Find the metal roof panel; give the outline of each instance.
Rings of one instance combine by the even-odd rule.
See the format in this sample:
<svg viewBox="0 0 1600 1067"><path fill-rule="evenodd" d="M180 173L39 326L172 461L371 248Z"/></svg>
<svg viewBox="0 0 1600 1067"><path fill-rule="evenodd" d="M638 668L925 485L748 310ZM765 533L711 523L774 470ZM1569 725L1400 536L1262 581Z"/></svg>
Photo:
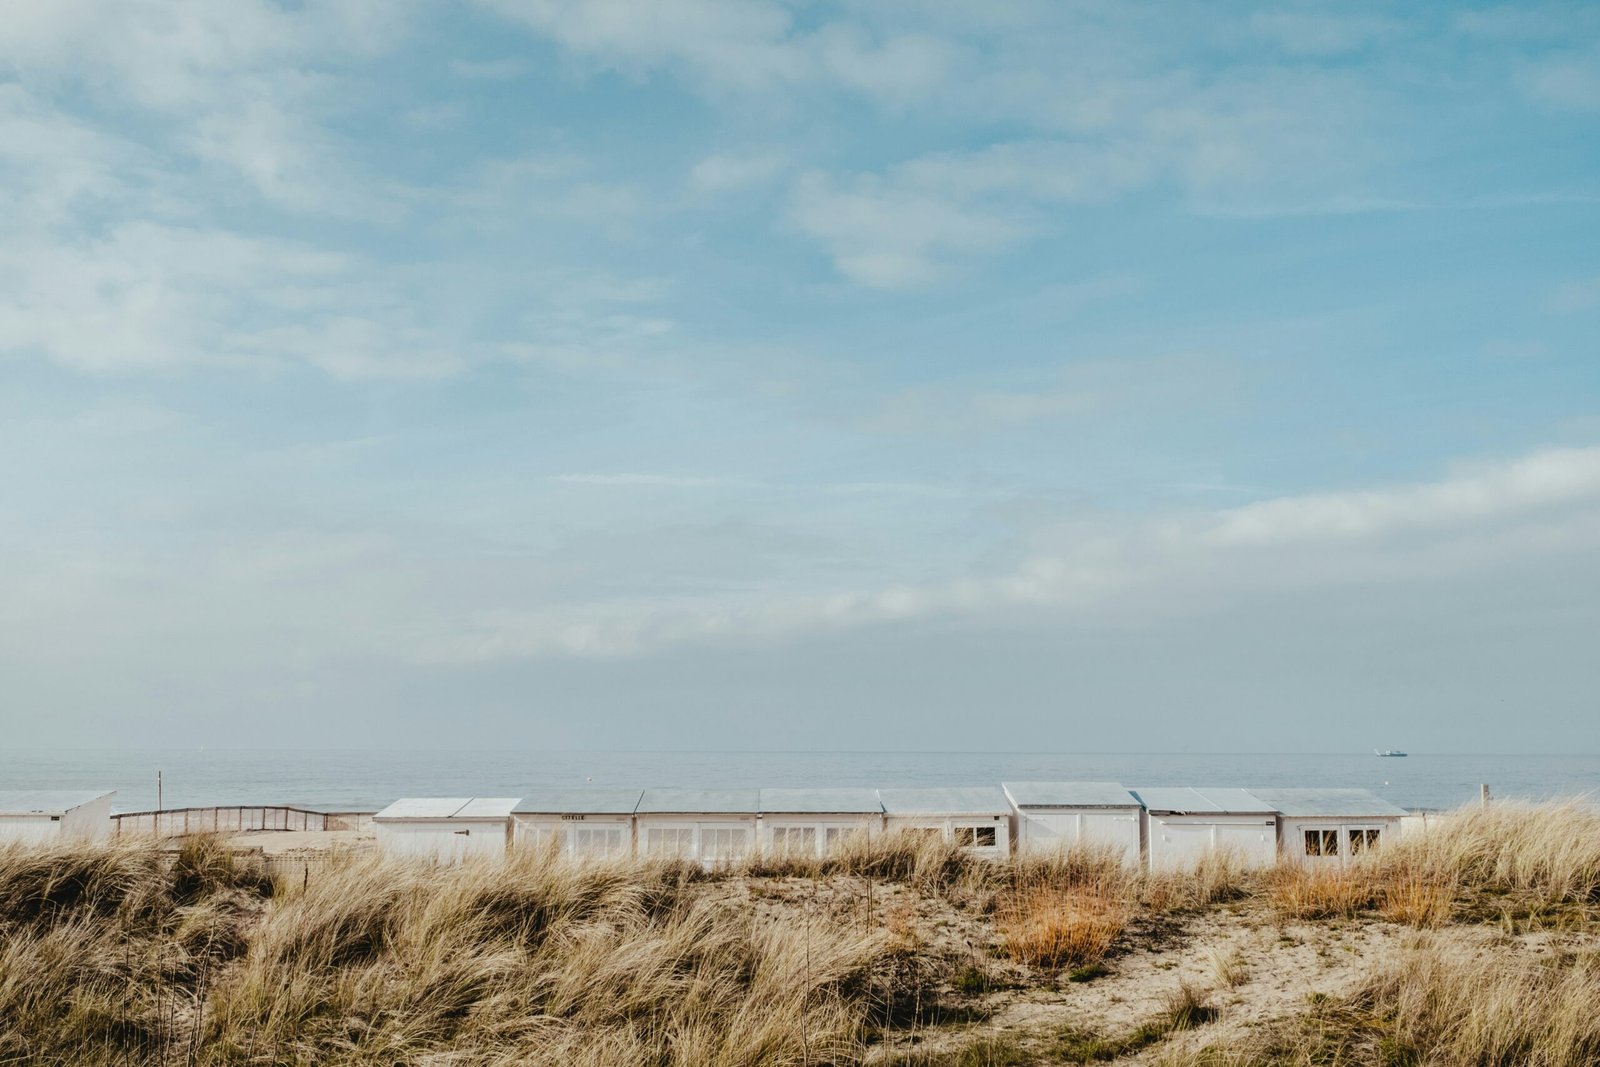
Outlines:
<svg viewBox="0 0 1600 1067"><path fill-rule="evenodd" d="M881 814L883 810L877 791L871 788L765 788L760 790L760 811L764 813L802 813Z"/></svg>
<svg viewBox="0 0 1600 1067"><path fill-rule="evenodd" d="M908 787L880 789L878 793L885 813L897 815L983 815L1010 814L1010 803L1004 791L999 786L977 786L973 787Z"/></svg>
<svg viewBox="0 0 1600 1067"><path fill-rule="evenodd" d="M451 817L453 818L492 819L501 819L508 818L518 801L516 797L474 797Z"/></svg>
<svg viewBox="0 0 1600 1067"><path fill-rule="evenodd" d="M0 792L0 815L63 815L69 811L115 794L112 790L11 790Z"/></svg>
<svg viewBox="0 0 1600 1067"><path fill-rule="evenodd" d="M1356 788L1252 788L1250 792L1273 807L1278 813L1288 817L1389 817L1406 815L1407 811L1367 790Z"/></svg>
<svg viewBox="0 0 1600 1067"><path fill-rule="evenodd" d="M470 802L472 798L461 797L453 798L421 797L423 798L402 798L395 801L372 817L376 820L394 819L448 819Z"/></svg>
<svg viewBox="0 0 1600 1067"><path fill-rule="evenodd" d="M638 814L757 814L760 809L759 789L650 788L644 790L636 810Z"/></svg>
<svg viewBox="0 0 1600 1067"><path fill-rule="evenodd" d="M1140 804L1125 787L1115 782L1068 782L1030 781L1002 783L1006 794L1017 807L1066 807L1137 808Z"/></svg>
<svg viewBox="0 0 1600 1067"><path fill-rule="evenodd" d="M1133 789L1132 793L1148 810L1155 811L1200 814L1272 814L1276 811L1271 805L1244 789L1228 787L1158 787Z"/></svg>
<svg viewBox="0 0 1600 1067"><path fill-rule="evenodd" d="M639 788L591 787L572 787L568 788L547 788L531 790L522 797L512 810L519 814L632 814L637 809L643 790Z"/></svg>

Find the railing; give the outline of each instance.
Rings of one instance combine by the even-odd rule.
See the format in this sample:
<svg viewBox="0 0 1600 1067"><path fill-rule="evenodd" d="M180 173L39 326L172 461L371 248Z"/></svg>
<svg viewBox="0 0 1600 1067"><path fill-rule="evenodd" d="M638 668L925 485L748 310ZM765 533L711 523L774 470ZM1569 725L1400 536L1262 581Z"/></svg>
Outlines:
<svg viewBox="0 0 1600 1067"><path fill-rule="evenodd" d="M161 836L181 836L202 833L233 833L264 830L291 831L321 831L346 828L340 824L348 819L354 827L354 813L347 813L339 817L331 817L326 813L289 806L229 806L168 809L115 814L111 816L115 834L153 834Z"/></svg>

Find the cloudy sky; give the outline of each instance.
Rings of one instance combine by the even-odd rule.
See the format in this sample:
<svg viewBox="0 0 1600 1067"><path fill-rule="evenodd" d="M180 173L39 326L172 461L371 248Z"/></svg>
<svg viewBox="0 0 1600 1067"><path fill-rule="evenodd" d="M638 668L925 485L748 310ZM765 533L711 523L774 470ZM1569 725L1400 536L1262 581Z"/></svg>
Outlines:
<svg viewBox="0 0 1600 1067"><path fill-rule="evenodd" d="M0 714L8 743L1165 751L1595 751L1600 678L1600 8L1569 6L852 2L810 5L761 0L9 0L0 32Z"/></svg>

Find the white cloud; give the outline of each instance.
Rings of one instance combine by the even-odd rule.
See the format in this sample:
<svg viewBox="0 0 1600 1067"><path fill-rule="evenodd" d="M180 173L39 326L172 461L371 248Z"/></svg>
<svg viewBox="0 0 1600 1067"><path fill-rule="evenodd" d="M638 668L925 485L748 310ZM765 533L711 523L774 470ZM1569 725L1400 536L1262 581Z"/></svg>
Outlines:
<svg viewBox="0 0 1600 1067"><path fill-rule="evenodd" d="M696 190L708 193L728 192L768 183L785 167L786 159L781 153L768 152L752 154L715 154L702 159L690 171L690 183Z"/></svg>
<svg viewBox="0 0 1600 1067"><path fill-rule="evenodd" d="M1508 463L1486 465L1434 483L1362 491L1291 496L1195 516L1081 527L1059 548L1025 560L1007 573L827 594L762 594L667 601L626 599L546 611L503 607L469 613L451 631L434 631L412 654L439 662L477 662L519 658L636 656L679 645L778 640L814 632L943 618L996 618L1027 609L1090 620L1114 611L1122 618L1152 618L1172 611L1302 590L1380 582L1388 587L1484 572L1536 553L1586 551L1600 527L1600 447L1540 452Z"/></svg>
<svg viewBox="0 0 1600 1067"><path fill-rule="evenodd" d="M857 175L840 181L815 171L802 176L795 186L790 212L798 228L827 247L840 271L862 285L900 289L941 278L949 261L990 254L1021 241L1036 230L1041 206L1053 203L1083 203L1109 199L1152 179L1158 164L1137 146L1098 145L1070 142L1012 142L969 152L931 154L898 164L883 174Z"/></svg>
<svg viewBox="0 0 1600 1067"><path fill-rule="evenodd" d="M1262 546L1291 542L1376 537L1407 530L1478 523L1600 497L1600 448L1549 450L1513 462L1484 467L1433 484L1353 493L1319 494L1251 504L1224 514L1208 535L1219 545Z"/></svg>
<svg viewBox="0 0 1600 1067"><path fill-rule="evenodd" d="M0 250L0 353L43 355L61 364L89 371L121 373L142 369L204 365L263 368L304 362L340 377L437 375L455 367L460 359L415 321L411 300L357 259L286 241L248 237L224 231L128 222L99 239L77 242L45 240L13 241Z"/></svg>
<svg viewBox="0 0 1600 1067"><path fill-rule="evenodd" d="M482 5L553 39L573 53L622 70L676 69L717 91L763 89L809 83L835 84L871 95L897 100L923 94L943 77L946 51L938 42L919 35L896 35L874 40L859 26L829 23L815 30L798 29L788 7L765 0L661 0L644 6L627 0L478 0Z"/></svg>
<svg viewBox="0 0 1600 1067"><path fill-rule="evenodd" d="M1600 308L1600 276L1565 283L1554 291L1546 302L1546 306L1551 310L1563 313L1578 313Z"/></svg>
<svg viewBox="0 0 1600 1067"><path fill-rule="evenodd" d="M1402 24L1390 19L1369 17L1343 12L1328 14L1310 11L1273 10L1257 12L1250 17L1250 26L1259 35L1274 42L1291 54L1325 56L1353 51L1395 36L1403 31Z"/></svg>
<svg viewBox="0 0 1600 1067"><path fill-rule="evenodd" d="M1518 81L1524 92L1534 100L1563 109L1578 111L1600 111L1600 50L1584 53L1572 53L1550 57L1528 64L1522 68Z"/></svg>
<svg viewBox="0 0 1600 1067"><path fill-rule="evenodd" d="M408 28L410 2L378 3L367 0L317 0L289 7L265 0L134 0L109 6L88 0L16 0L0 23L0 63L13 68L24 85L51 90L71 84L118 108L133 107L174 128L170 143L186 147L195 158L227 167L268 199L295 210L368 213L378 197L371 185L359 190L344 148L322 125L329 111L341 107L341 85L333 72L389 49Z"/></svg>

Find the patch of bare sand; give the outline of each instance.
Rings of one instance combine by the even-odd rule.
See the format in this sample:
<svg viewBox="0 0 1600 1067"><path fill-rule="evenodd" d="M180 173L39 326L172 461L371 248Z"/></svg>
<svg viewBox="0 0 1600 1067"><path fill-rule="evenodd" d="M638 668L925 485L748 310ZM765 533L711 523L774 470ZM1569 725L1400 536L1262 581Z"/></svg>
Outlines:
<svg viewBox="0 0 1600 1067"><path fill-rule="evenodd" d="M375 835L369 831L281 831L267 830L244 832L227 837L224 842L227 847L238 851L255 852L268 857L292 855L319 855L337 852L367 852L375 849Z"/></svg>
<svg viewBox="0 0 1600 1067"><path fill-rule="evenodd" d="M1258 1026L1304 1013L1316 999L1349 996L1374 972L1423 939L1471 954L1548 953L1559 948L1600 947L1600 934L1593 932L1508 935L1498 927L1461 925L1426 932L1374 919L1280 922L1264 902L1250 901L1203 914L1171 918L1140 916L1107 962L1105 975L1083 983L1025 968L1003 958L991 923L984 910L935 898L905 899L918 896L903 888L881 894L891 916L896 906L909 907L921 949L959 962L970 952L1003 988L971 999L981 1021L927 1030L915 1036L917 1048L952 1052L983 1036L1008 1038L1049 1065L1051 1045L1066 1031L1091 1032L1113 1040L1167 1014L1172 996L1187 984L1218 1012L1214 1020L1189 1031L1181 1031L1118 1063L1149 1064L1172 1051L1236 1044Z"/></svg>

